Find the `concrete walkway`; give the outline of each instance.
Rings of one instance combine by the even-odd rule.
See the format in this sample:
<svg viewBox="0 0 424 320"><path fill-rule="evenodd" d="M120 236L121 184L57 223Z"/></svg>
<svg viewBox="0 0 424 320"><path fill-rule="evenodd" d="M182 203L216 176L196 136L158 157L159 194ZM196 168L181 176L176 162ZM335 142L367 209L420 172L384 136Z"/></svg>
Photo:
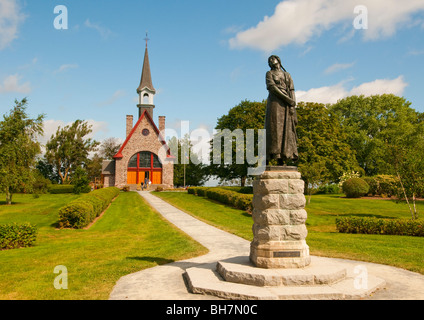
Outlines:
<svg viewBox="0 0 424 320"><path fill-rule="evenodd" d="M110 300L213 300L217 297L189 293L184 282L183 275L186 269L194 267L214 268L217 261L237 256L248 256L250 251L250 242L241 238L218 229L196 219L153 195L149 191L138 192L142 197L166 219L204 246L209 249L209 254L187 260L179 261L147 269L122 277L116 284L110 296ZM352 269L357 265L365 266L369 273L385 280L386 284L385 288L379 290L367 299L403 300L401 299L424 300L424 275L388 266L349 260L312 257L316 259L343 262Z"/></svg>

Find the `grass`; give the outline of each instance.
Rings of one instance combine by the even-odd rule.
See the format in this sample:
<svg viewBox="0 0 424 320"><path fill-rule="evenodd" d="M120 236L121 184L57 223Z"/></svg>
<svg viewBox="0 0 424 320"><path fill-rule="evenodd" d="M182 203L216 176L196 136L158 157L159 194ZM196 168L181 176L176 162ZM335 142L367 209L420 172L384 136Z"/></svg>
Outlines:
<svg viewBox="0 0 424 320"><path fill-rule="evenodd" d="M343 234L337 232L335 226L336 215L363 216L373 216L383 218L410 218L409 207L403 202L397 203L391 200L367 199L348 199L340 195L313 195L310 203L306 208L308 215L308 219L306 223L308 230L307 242L310 248L310 254L315 255L358 260L395 266L424 274L424 238L420 237L377 235ZM251 241L253 237L251 229L253 222L251 216L242 211L219 204L206 198L194 196L186 193L159 192L154 194L185 211L213 225ZM424 212L424 203L418 203L418 211Z"/></svg>
<svg viewBox="0 0 424 320"><path fill-rule="evenodd" d="M202 197L189 194L185 192L154 192L155 195L170 203L181 210L199 219L216 227L239 236L248 240L253 240L252 230L251 232L253 220L250 214L242 210L230 207L213 200Z"/></svg>
<svg viewBox="0 0 424 320"><path fill-rule="evenodd" d="M158 265L207 253L206 249L164 220L136 193L129 192L120 194L101 218L89 230L59 230L54 227L58 218L57 211L61 206L74 199L76 195L43 195L36 200L29 195L14 195L14 202L12 206L0 205L0 223L23 222L30 222L38 226L37 241L35 247L0 251L0 300L62 300L85 300L108 299L109 295L118 279L127 274ZM68 274L68 290L55 290L53 283L58 274L52 273L57 265L67 266Z"/></svg>

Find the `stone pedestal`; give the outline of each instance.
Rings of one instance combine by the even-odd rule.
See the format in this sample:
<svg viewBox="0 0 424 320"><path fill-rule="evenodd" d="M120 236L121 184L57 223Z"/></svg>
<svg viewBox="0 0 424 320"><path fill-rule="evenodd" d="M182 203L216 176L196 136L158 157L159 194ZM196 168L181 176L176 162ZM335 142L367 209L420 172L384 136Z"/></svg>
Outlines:
<svg viewBox="0 0 424 320"><path fill-rule="evenodd" d="M252 215L254 222L252 229L254 238L251 244L250 259L255 266L268 269L281 268L303 268L310 264L309 248L306 243L307 230L305 223L307 218L307 214L304 208L306 201L304 194L304 183L296 167L277 166L279 167L267 167L265 172L256 179L253 184L253 208Z"/></svg>
<svg viewBox="0 0 424 320"><path fill-rule="evenodd" d="M307 230L305 225L307 214L305 210L304 184L296 167L267 167L265 172L254 181L253 188L254 195L253 202L253 231L254 237L250 247L250 256L246 255L231 258L207 265L187 269L184 275L191 293L207 294L227 299L357 299L365 297L385 285L385 281L372 275L367 276L368 284L364 287L355 285L355 272L352 266L337 260L319 257L310 257L308 247L306 243Z"/></svg>

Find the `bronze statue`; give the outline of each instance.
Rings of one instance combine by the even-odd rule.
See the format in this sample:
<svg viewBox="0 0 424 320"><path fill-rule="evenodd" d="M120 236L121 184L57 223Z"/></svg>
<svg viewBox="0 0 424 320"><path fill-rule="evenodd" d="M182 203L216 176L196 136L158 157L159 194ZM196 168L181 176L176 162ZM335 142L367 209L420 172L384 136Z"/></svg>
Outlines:
<svg viewBox="0 0 424 320"><path fill-rule="evenodd" d="M289 73L284 69L278 56L273 55L268 58L268 63L271 69L266 75L266 83L269 93L266 110L265 126L266 132L266 154L267 164L269 164L270 160L277 159L278 165L286 165L288 161L296 161L298 158L296 125L297 127L296 101L293 81Z"/></svg>

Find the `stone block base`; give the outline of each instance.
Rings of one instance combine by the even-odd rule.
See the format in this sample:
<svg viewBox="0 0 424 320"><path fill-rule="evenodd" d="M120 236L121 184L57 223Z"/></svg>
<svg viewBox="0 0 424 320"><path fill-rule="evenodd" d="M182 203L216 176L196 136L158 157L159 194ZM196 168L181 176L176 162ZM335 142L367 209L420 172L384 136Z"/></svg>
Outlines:
<svg viewBox="0 0 424 320"><path fill-rule="evenodd" d="M306 201L304 194L304 183L296 167L267 167L267 170L261 175L257 177L253 184L252 217L254 223L252 229L254 238L251 244L250 260L256 267L269 269L276 268L304 268L310 264L309 249L305 240L307 236L307 229L305 224L307 217L307 213L304 209Z"/></svg>
<svg viewBox="0 0 424 320"><path fill-rule="evenodd" d="M368 285L355 287L355 273L351 264L344 263L339 260L319 257L311 257L312 261L310 266L304 268L284 269L267 269L254 267L247 256L239 256L209 264L187 269L184 275L191 293L210 295L225 299L240 300L275 300L300 299L304 300L315 299L360 299L365 298L385 285L385 281L371 274L367 275Z"/></svg>
<svg viewBox="0 0 424 320"><path fill-rule="evenodd" d="M265 243L262 244L254 241L251 243L250 260L256 267L263 268L303 268L309 265L311 261L309 253L309 248L304 239L300 241L280 241Z"/></svg>

